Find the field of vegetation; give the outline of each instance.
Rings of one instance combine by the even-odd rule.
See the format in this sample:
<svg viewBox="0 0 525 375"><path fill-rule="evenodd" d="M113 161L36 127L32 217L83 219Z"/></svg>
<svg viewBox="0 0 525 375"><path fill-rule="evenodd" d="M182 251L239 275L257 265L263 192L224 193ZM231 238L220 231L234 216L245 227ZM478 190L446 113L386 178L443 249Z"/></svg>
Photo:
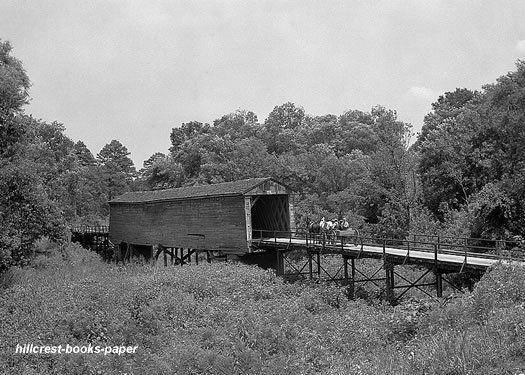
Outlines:
<svg viewBox="0 0 525 375"><path fill-rule="evenodd" d="M119 266L102 262L97 255L76 245L55 246L44 243L39 246L48 251L33 262L31 267L13 268L3 274L0 298L0 373L5 374L517 374L525 372L525 269L500 265L488 271L472 292L453 298L446 303L427 300L408 300L394 308L374 300L347 301L342 290L329 284L285 283L271 271L235 263L217 263L164 268L150 264ZM15 354L16 343L40 345L138 345L136 354L111 355L79 354Z"/></svg>

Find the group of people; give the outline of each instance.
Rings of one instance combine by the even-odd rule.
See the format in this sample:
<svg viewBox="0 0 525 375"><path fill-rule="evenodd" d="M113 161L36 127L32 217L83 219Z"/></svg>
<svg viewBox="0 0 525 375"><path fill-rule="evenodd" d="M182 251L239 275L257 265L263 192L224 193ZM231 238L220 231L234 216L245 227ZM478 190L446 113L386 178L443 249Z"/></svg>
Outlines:
<svg viewBox="0 0 525 375"><path fill-rule="evenodd" d="M339 239L344 242L347 241L352 241L357 246L359 242L359 231L351 227L346 217L343 217L340 221L336 218L331 220L327 220L323 216L319 223L307 219L309 233L314 235L314 241L326 240L330 243L334 243Z"/></svg>
<svg viewBox="0 0 525 375"><path fill-rule="evenodd" d="M323 216L319 224L320 228L325 231L336 230L346 230L350 228L350 226L348 222L346 216L345 218L344 216L342 220L337 220L337 218L336 218L332 220L325 220L325 216L324 218Z"/></svg>
<svg viewBox="0 0 525 375"><path fill-rule="evenodd" d="M350 225L346 217L343 217L340 221L336 218L330 220L326 220L325 217L322 217L321 221L318 223L311 221L308 218L307 221L308 228L310 233L325 233L333 231L344 231L350 229Z"/></svg>

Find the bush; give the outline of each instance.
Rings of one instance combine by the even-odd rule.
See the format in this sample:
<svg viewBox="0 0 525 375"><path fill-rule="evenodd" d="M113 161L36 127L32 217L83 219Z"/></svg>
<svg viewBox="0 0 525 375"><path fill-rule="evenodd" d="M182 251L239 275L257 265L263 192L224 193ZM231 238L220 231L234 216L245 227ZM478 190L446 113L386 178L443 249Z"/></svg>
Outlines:
<svg viewBox="0 0 525 375"><path fill-rule="evenodd" d="M524 354L525 331L523 294L520 290L522 270L501 265L488 272L472 293L452 300L446 306L412 299L394 308L385 305L345 300L343 290L330 284L286 283L272 272L241 264L219 263L166 268L156 265L133 265L125 267L103 263L97 255L75 244L48 252L49 264L41 267L12 270L10 287L0 291L0 373L96 374L147 373L170 374L273 374L277 373L304 374L411 374L415 373L444 374L503 373L519 367ZM137 354L118 356L68 355L13 355L15 343L88 345L139 345Z"/></svg>

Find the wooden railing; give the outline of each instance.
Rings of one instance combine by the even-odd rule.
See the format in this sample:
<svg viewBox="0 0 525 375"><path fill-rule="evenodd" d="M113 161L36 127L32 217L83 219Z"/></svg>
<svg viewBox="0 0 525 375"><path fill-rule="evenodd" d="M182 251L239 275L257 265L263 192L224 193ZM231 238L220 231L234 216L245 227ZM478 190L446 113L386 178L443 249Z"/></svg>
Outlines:
<svg viewBox="0 0 525 375"><path fill-rule="evenodd" d="M89 225L80 225L76 226L73 226L70 228L71 232L76 233L93 233L104 234L109 233L109 226L107 225L87 226Z"/></svg>
<svg viewBox="0 0 525 375"><path fill-rule="evenodd" d="M436 261L438 254L464 256L466 262L467 257L474 257L484 259L509 259L525 261L525 250L523 241L495 240L473 238L416 234L409 236L405 239L395 239L360 232L350 236L341 236L330 232L318 234L310 233L304 229L297 229L289 231L253 230L253 243L273 241L277 245L278 239L280 239L279 243L283 243L282 239L288 239L288 245L293 245L293 239L303 239L306 246L314 246L335 249L340 248L344 251L344 246L352 244L362 251L366 245L382 248L406 249L408 258L411 251L433 253Z"/></svg>

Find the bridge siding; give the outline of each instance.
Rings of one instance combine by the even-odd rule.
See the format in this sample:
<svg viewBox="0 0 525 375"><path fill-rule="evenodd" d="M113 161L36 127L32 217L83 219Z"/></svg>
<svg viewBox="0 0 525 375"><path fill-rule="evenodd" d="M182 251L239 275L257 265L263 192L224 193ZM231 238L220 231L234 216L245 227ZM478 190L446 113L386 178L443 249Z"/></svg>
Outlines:
<svg viewBox="0 0 525 375"><path fill-rule="evenodd" d="M110 206L110 240L116 244L123 242L147 245L160 244L166 247L175 247L216 250L233 253L244 253L248 251L246 237L245 206L244 197L241 195L228 197L208 197L193 199L156 202L128 203L113 202ZM194 236L190 234L200 234L206 237Z"/></svg>

